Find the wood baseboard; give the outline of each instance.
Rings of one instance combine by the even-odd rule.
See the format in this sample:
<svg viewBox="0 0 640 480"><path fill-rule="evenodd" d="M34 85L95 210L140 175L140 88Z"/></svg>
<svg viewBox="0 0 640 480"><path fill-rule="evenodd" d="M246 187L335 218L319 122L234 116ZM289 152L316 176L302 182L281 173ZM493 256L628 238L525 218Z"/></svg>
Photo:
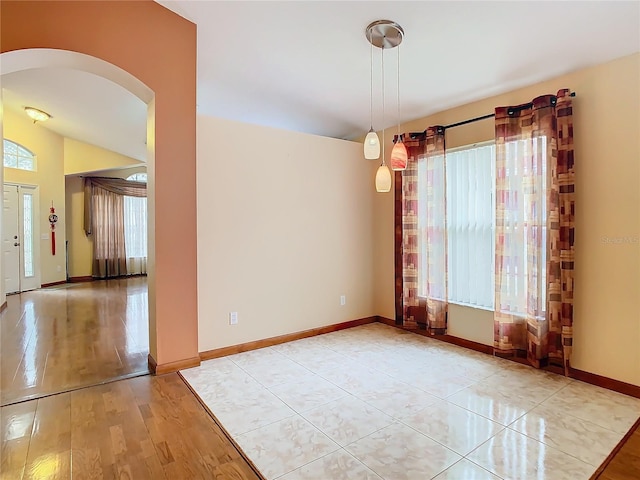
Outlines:
<svg viewBox="0 0 640 480"><path fill-rule="evenodd" d="M570 367L568 377L637 398L640 398L640 386L635 385ZM396 324L395 321L384 317L378 316L376 321L407 331L443 341L476 351L490 355L494 355L494 348L480 343L449 335L428 335L425 330L412 329L408 329ZM562 368L554 366L549 366L542 369L550 372L564 375ZM526 359L514 357L507 360L523 364L530 365Z"/></svg>
<svg viewBox="0 0 640 480"><path fill-rule="evenodd" d="M305 338L337 331L366 324L375 323L378 317L367 317L359 319L307 330L278 336L231 346L200 352L200 358L202 361L221 357L253 350L267 347Z"/></svg>
<svg viewBox="0 0 640 480"><path fill-rule="evenodd" d="M61 280L63 281L59 281L43 284L42 283L40 288L45 288L60 285L65 284L68 282L65 280Z"/></svg>
<svg viewBox="0 0 640 480"><path fill-rule="evenodd" d="M442 335L429 335L426 330L416 329L408 329L398 324L393 320L383 317L377 316L378 322L406 331L431 338L436 339L486 354L493 355L493 347L477 342L446 334Z"/></svg>
<svg viewBox="0 0 640 480"><path fill-rule="evenodd" d="M569 377L580 381L618 392L627 395L640 398L640 386L638 386L600 375L576 369L570 366L569 369Z"/></svg>
<svg viewBox="0 0 640 480"><path fill-rule="evenodd" d="M173 362L158 365L155 359L154 359L150 353L148 356L148 363L150 371L156 375L162 375L168 373L176 372L180 370L194 367L199 366L201 362L199 357L194 357Z"/></svg>
<svg viewBox="0 0 640 480"><path fill-rule="evenodd" d="M0 307L0 312L4 311L7 307L8 305L6 300L5 300Z"/></svg>
<svg viewBox="0 0 640 480"><path fill-rule="evenodd" d="M94 280L95 279L91 276L78 276L74 277L70 277L68 281L71 283L75 283L90 282Z"/></svg>

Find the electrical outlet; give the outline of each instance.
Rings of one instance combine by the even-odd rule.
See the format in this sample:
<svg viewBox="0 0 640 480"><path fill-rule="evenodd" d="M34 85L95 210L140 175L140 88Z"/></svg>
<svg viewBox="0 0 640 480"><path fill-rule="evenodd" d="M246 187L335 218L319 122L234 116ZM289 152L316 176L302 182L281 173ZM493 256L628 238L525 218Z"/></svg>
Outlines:
<svg viewBox="0 0 640 480"><path fill-rule="evenodd" d="M343 306L346 304L346 295L341 295L340 298L340 305Z"/></svg>
<svg viewBox="0 0 640 480"><path fill-rule="evenodd" d="M229 324L232 325L237 325L238 323L238 312L230 312L229 315Z"/></svg>
<svg viewBox="0 0 640 480"><path fill-rule="evenodd" d="M57 267L57 272L61 272L62 270L62 268L59 264Z"/></svg>

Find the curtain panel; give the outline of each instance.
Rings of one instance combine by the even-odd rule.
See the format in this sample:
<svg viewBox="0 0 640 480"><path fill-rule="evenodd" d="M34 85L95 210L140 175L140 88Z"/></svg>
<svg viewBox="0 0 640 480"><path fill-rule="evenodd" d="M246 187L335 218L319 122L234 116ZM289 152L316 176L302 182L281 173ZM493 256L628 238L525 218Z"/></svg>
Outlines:
<svg viewBox="0 0 640 480"><path fill-rule="evenodd" d="M131 181L118 178L98 177L85 177L84 182L84 227L86 236L92 234L92 214L93 212L92 205L94 194L94 188L99 188L106 191L123 196L140 197L147 197L147 184L145 183Z"/></svg>
<svg viewBox="0 0 640 480"><path fill-rule="evenodd" d="M93 236L93 264L92 277L105 278L146 273L146 209L134 209L124 198L131 197L135 200L147 197L147 187L145 183L135 182L117 178L86 177L84 184L84 224L85 234ZM144 229L143 238L132 238L133 229L126 226L138 226Z"/></svg>
<svg viewBox="0 0 640 480"><path fill-rule="evenodd" d="M124 223L124 196L109 191L97 186L92 186L92 201L91 205L92 211L93 263L92 277L105 278L127 275Z"/></svg>
<svg viewBox="0 0 640 480"><path fill-rule="evenodd" d="M400 205L396 204L396 209L401 211L401 233L396 233L396 241L401 240L399 257L401 257L401 298L396 298L401 307L396 306L396 312L402 311L401 323L406 327L425 329L431 334L445 334L447 325L447 276L446 197L446 172L444 127L429 127L422 135L405 140L409 157L407 169L401 172L400 182L396 182L396 188L401 191ZM400 266L399 258L396 262L396 269ZM397 284L396 292L400 291Z"/></svg>
<svg viewBox="0 0 640 480"><path fill-rule="evenodd" d="M574 275L574 244L575 186L572 105L570 91L564 88L555 95L539 96L529 104L495 108L496 152L496 221L494 349L497 356L526 356L530 363L537 367L553 364L562 366L567 374L572 342Z"/></svg>

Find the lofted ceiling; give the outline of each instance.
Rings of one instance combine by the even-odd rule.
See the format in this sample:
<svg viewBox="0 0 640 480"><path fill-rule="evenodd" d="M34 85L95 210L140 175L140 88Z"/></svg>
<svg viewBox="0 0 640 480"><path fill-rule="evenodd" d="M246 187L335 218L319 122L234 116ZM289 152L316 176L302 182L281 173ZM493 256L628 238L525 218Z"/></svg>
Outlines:
<svg viewBox="0 0 640 480"><path fill-rule="evenodd" d="M146 127L147 107L140 99L122 87L102 77L79 70L56 68L40 68L20 71L2 75L1 82L3 90L3 106L23 114L24 106L32 106L50 113L53 117L40 125L62 136L71 138L91 144L143 161L146 157Z"/></svg>
<svg viewBox="0 0 640 480"><path fill-rule="evenodd" d="M157 0L161 4L198 25L198 113L218 117L337 138L354 139L364 135L370 126L370 46L363 31L373 20L388 19L398 22L406 32L400 51L401 122L407 121L640 51L640 2L600 1L494 1L414 1L309 1L221 1ZM26 104L48 111L54 117L42 125L62 135L106 148L142 161L145 157L146 106L136 97L114 83L89 73L66 69L35 69L5 75L1 77L4 106L20 111ZM374 48L374 128L390 127L397 122L397 49L385 52L386 116L382 122L380 50Z"/></svg>
<svg viewBox="0 0 640 480"><path fill-rule="evenodd" d="M159 0L162 5L198 24L198 111L203 114L332 137L352 139L364 135L370 126L370 45L365 36L365 29L372 20L387 19L399 23L406 33L400 48L401 121L412 120L456 106L528 85L588 66L640 51L640 2L583 1L409 1L268 1L264 2L225 1ZM385 53L386 115L382 123L380 91L380 49L374 49L374 128L388 127L397 122L397 48Z"/></svg>

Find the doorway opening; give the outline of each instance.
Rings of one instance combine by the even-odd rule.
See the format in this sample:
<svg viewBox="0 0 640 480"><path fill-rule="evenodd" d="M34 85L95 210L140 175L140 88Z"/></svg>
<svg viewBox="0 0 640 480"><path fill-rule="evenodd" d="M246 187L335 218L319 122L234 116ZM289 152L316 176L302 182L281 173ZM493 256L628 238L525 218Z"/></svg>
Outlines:
<svg viewBox="0 0 640 480"><path fill-rule="evenodd" d="M153 91L128 77L124 82L122 71L95 58L70 51L2 53L3 59L14 54L41 55L45 64L25 64L13 71L2 70L2 100L4 113L0 125L2 134L38 156L38 166L30 171L21 171L12 166L3 170L2 261L3 294L10 294L0 317L2 361L0 406L6 405L149 373L148 356L152 350L151 333L155 326L149 314L153 276L147 277L147 262L153 266L153 254L147 259L147 224L153 222L152 216L147 220L147 198L121 201L128 243L124 272L116 278L99 278L91 272L95 257L92 247L95 236L86 234L84 226L84 178L89 177L106 177L125 180L134 172L147 174L147 165L153 166L153 148L147 148L147 140L153 137ZM77 99L70 90L68 110L64 112L60 85L49 84L50 98L56 98L57 114L49 124L36 124L25 118L21 104L36 102L25 98L31 94L39 103L48 96L42 82L62 79L79 81L74 88L79 92L108 96L99 86L118 92L129 101L128 108L113 109L127 114L116 124L120 129L136 132L138 155L127 155L92 138L82 111L106 111ZM49 225L49 208L53 198L59 218L55 251ZM77 133L56 130L55 121L75 128ZM137 129L131 125L132 118L137 119ZM113 75L105 74L108 68L113 68Z"/></svg>

